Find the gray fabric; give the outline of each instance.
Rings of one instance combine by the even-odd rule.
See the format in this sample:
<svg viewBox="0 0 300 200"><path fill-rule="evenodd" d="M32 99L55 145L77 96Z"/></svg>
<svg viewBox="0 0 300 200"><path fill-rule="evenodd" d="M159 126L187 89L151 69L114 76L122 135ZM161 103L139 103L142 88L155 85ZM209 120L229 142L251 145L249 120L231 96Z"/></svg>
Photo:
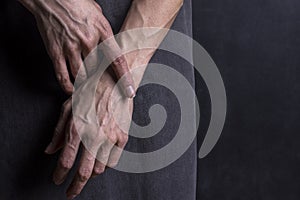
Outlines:
<svg viewBox="0 0 300 200"><path fill-rule="evenodd" d="M0 199L18 199L31 200L64 199L66 190L72 179L71 175L62 186L56 187L50 179L58 157L47 156L42 153L49 141L59 113L59 108L65 97L61 92L54 78L48 75L53 74L49 60L44 53L42 59L35 60L35 56L39 55L39 51L44 51L41 44L16 61L12 60L13 48L7 49L7 53L1 52L1 90L3 95L1 98L0 127L2 131L0 143L1 151L1 173L5 174L5 180L1 180L1 186ZM175 162L165 168L154 172L139 174L120 172L113 169L107 169L105 173L89 181L86 187L77 199L90 200L94 199L117 200L129 200L133 199L146 200L191 200L196 199L196 163L197 159L196 142L194 142L188 150ZM158 149L169 143L176 133L180 119L180 113L177 100L171 92L165 88L155 85L149 85L140 88L135 99L135 108L133 119L138 125L145 125L149 124L148 111L151 105L158 103L164 106L168 115L167 122L162 130L153 137L145 139L130 138L125 149L135 152L146 152ZM127 0L101 0L100 4L104 13L110 22L116 34L119 30L129 8L131 2ZM169 53L158 50L151 61L161 63L172 67L182 73L193 86L194 83L193 68L185 61ZM182 32L188 35L192 35L191 0L186 0L184 5L174 23L172 29ZM36 71L40 76L34 75L26 70L22 71L22 58L26 60L29 56L34 61L26 62L24 67L29 64L29 70ZM48 67L44 70L39 70L41 63L48 63ZM7 69L14 65L18 67L12 71ZM30 50L25 40L24 46L25 50ZM40 39L35 39L36 43L42 43ZM14 30L13 24L8 30ZM37 31L30 35L37 36ZM70 174L74 175L74 168ZM32 19L32 27L35 27ZM194 101L193 96L190 103Z"/></svg>

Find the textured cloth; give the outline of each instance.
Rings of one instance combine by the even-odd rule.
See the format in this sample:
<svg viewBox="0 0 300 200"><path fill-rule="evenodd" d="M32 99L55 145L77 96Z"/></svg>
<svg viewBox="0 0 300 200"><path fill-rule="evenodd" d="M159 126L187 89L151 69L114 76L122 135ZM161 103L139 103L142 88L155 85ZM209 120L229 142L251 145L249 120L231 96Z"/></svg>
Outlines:
<svg viewBox="0 0 300 200"><path fill-rule="evenodd" d="M3 32L9 40L3 41L4 49L1 49L0 58L1 71L0 125L1 130L0 147L1 162L0 171L5 175L1 182L0 199L46 200L65 199L65 192L73 177L75 170L74 168L62 186L55 186L51 179L52 173L56 165L57 157L44 155L43 151L52 136L52 131L58 118L61 104L66 98L60 89L54 77L52 66L50 61L46 54L35 25L34 19L19 5L13 3L13 7L6 9L4 14L12 20ZM77 199L90 200L94 199L109 200L191 200L196 199L196 164L197 158L196 141L190 147L180 158L170 165L162 169L148 173L137 174L121 172L113 169L107 169L105 173L89 181L85 188ZM181 118L177 100L171 92L165 88L154 85L148 85L140 88L135 99L135 107L133 119L139 125L146 125L150 122L147 113L152 104L161 104L165 109L168 115L167 122L161 131L153 137L145 139L130 138L125 150L136 152L148 152L161 148L170 142L176 133ZM101 0L100 4L106 17L110 22L115 33L119 31L131 3L129 0ZM164 64L173 68L182 73L190 83L194 85L194 76L192 66L182 59L163 51L157 51L151 61ZM171 28L191 36L192 32L191 0L186 0ZM15 12L19 13L18 17L13 16ZM195 100L191 96L191 104Z"/></svg>

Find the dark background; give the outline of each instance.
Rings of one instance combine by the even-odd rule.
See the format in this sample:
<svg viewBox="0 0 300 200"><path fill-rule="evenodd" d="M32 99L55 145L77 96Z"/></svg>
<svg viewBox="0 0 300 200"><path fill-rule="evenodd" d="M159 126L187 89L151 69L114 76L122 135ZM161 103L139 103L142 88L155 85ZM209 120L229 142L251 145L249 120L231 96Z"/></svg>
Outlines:
<svg viewBox="0 0 300 200"><path fill-rule="evenodd" d="M300 94L300 37L300 0L194 0L193 10L194 24L194 38L207 50L218 66L226 87L228 106L227 118L223 132L217 144L209 155L203 159L199 160L198 171L198 199L205 200L234 200L238 199L247 200L296 200L300 199L300 178L299 173L300 161L300 122L299 106ZM1 67L0 84L6 86L6 91L1 91L0 109L12 110L11 114L4 115L0 111L0 130L9 134L0 135L1 141L14 141L30 133L31 137L20 139L26 142L23 146L31 145L32 152L24 152L16 146L9 155L19 154L25 160L15 163L13 156L9 164L1 159L1 164L4 171L0 172L3 177L19 183L25 193L31 186L26 187L27 180L36 185L37 193L40 175L50 172L53 166L47 166L49 159L39 150L45 147L51 136L57 117L60 105L64 98L54 79L51 63L47 55L37 30L32 16L14 1L5 1L0 8L0 61L1 66L21 66L17 68L7 68ZM197 75L197 91L204 115L199 132L199 144L203 139L209 116L209 99L201 78ZM34 132L28 128L35 118L42 119L45 123L38 124L39 129ZM40 167L33 176L27 173L30 169L27 163L37 162ZM5 181L1 181L0 189L2 198L6 199L5 190L11 190ZM23 180L16 180L14 173L23 173ZM15 130L24 129L24 135L14 135ZM22 165L22 169L17 172L10 170L18 167ZM19 85L29 90L23 91L18 91ZM8 153L0 150L0 158ZM17 81L10 81L15 75L19 77ZM42 59L44 64L39 68L33 67L40 64ZM25 110L37 109L31 114ZM49 138L41 135L41 130L45 133ZM48 105L47 110L43 109L43 104ZM23 121L15 120L22 116ZM43 91L45 95L36 95ZM22 99L18 98L22 92ZM49 108L49 101L53 103ZM10 95L4 96L8 91Z"/></svg>
<svg viewBox="0 0 300 200"><path fill-rule="evenodd" d="M300 178L299 174L300 148L300 104L300 1L294 0L194 0L193 13L194 20L193 25L194 38L207 50L217 65L222 75L227 92L228 108L226 123L221 137L211 153L205 158L199 161L198 199L205 200L225 200L247 199L256 200L260 199L267 200L300 200ZM198 92L200 101L204 92Z"/></svg>

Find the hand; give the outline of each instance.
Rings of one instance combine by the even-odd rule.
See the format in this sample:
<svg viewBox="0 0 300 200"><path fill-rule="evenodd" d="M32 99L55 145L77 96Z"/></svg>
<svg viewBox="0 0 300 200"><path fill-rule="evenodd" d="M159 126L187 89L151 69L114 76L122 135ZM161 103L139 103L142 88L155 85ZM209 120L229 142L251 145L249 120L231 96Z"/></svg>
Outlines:
<svg viewBox="0 0 300 200"><path fill-rule="evenodd" d="M72 167L76 158L80 143L84 143L83 150L77 172L72 182L67 191L67 197L71 199L79 194L91 176L96 176L104 172L106 166L113 167L118 163L122 150L126 144L128 139L128 132L130 124L133 107L133 100L128 98L123 98L117 86L114 89L115 83L110 74L106 71L99 81L95 97L97 106L96 109L99 125L100 125L98 130L94 132L82 132L81 128L86 122L77 120L74 122L71 112L72 103L70 99L64 104L61 115L51 142L44 152L52 154L61 148L63 148L55 171L53 175L53 179L56 184L61 184L65 179L68 173ZM83 137L86 142L83 142Z"/></svg>
<svg viewBox="0 0 300 200"><path fill-rule="evenodd" d="M76 78L79 68L83 65L82 56L85 58L98 44L108 38L113 37L113 33L109 23L103 14L99 5L93 0L20 0L20 2L32 12L36 19L37 24L49 55L53 62L57 78L60 84L66 93L71 94L73 91L73 85L68 74L71 74ZM118 79L128 72L128 65L123 55L113 61L110 57L106 59L112 60L112 67ZM127 76L121 84L123 90L126 96L131 98L135 95L134 84L131 77ZM109 52L104 54L108 57L115 53L117 54L120 50L118 45L115 40L109 40L113 42L109 44ZM94 55L89 57L91 58L86 67L96 67L98 62L97 53L94 53ZM79 74L80 78L85 79L87 75L85 74ZM68 70L66 62L69 61L70 73Z"/></svg>

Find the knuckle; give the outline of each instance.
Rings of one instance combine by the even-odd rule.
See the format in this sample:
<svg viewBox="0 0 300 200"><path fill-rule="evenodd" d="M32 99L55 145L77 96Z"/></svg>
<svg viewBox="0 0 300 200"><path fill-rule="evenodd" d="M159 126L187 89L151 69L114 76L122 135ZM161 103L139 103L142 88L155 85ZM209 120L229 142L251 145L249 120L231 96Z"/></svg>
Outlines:
<svg viewBox="0 0 300 200"><path fill-rule="evenodd" d="M80 142L80 139L78 135L74 133L72 133L74 131L69 131L72 132L67 134L66 135L66 141L65 141L67 146L71 149L72 149L73 152L76 153L76 150Z"/></svg>
<svg viewBox="0 0 300 200"><path fill-rule="evenodd" d="M118 139L116 135L117 134L110 134L108 135L107 136L108 140L113 143L115 144L116 143Z"/></svg>
<svg viewBox="0 0 300 200"><path fill-rule="evenodd" d="M106 138L104 134L97 134L92 136L88 139L92 138L92 142L91 140L89 144L94 147L95 146L99 146L97 145L103 143L106 139Z"/></svg>
<svg viewBox="0 0 300 200"><path fill-rule="evenodd" d="M104 172L104 167L95 167L93 171L94 174L99 175Z"/></svg>
<svg viewBox="0 0 300 200"><path fill-rule="evenodd" d="M60 71L57 75L57 78L60 83L64 85L68 82L68 77L66 73L62 73Z"/></svg>
<svg viewBox="0 0 300 200"><path fill-rule="evenodd" d="M55 67L58 69L61 67L62 61L62 56L59 54L53 54L51 57L51 59Z"/></svg>
<svg viewBox="0 0 300 200"><path fill-rule="evenodd" d="M89 169L85 168L80 168L82 169L79 169L78 175L79 179L81 182L85 182L90 178L91 174Z"/></svg>
<svg viewBox="0 0 300 200"><path fill-rule="evenodd" d="M71 82L70 82L68 74L64 73L58 73L57 75L57 79L63 89L67 91L72 92L73 90L73 88Z"/></svg>
<svg viewBox="0 0 300 200"><path fill-rule="evenodd" d="M68 43L66 48L67 52L72 53L78 51L78 49L79 49L77 44L75 43Z"/></svg>
<svg viewBox="0 0 300 200"><path fill-rule="evenodd" d="M126 134L122 134L119 140L119 143L123 145L127 143L128 141L129 136Z"/></svg>
<svg viewBox="0 0 300 200"><path fill-rule="evenodd" d="M109 24L107 23L103 23L102 26L101 30L102 40L108 39L109 38L113 36L113 33L111 29Z"/></svg>
<svg viewBox="0 0 300 200"><path fill-rule="evenodd" d="M55 60L57 61L59 56L61 55L61 49L56 45L51 45L48 50L50 55L52 59L52 60L56 61Z"/></svg>
<svg viewBox="0 0 300 200"><path fill-rule="evenodd" d="M68 46L68 50L71 54L71 52L75 52L79 49L77 47L73 46L69 47Z"/></svg>
<svg viewBox="0 0 300 200"><path fill-rule="evenodd" d="M62 157L59 161L60 166L65 170L67 170L71 169L71 166L72 168L73 162L69 159L63 158Z"/></svg>
<svg viewBox="0 0 300 200"><path fill-rule="evenodd" d="M97 46L97 36L96 38L93 34L87 33L85 36L84 40L83 38L83 43L85 47L89 50L91 50Z"/></svg>
<svg viewBox="0 0 300 200"><path fill-rule="evenodd" d="M114 65L120 67L120 66L123 67L127 65L127 62L125 58L123 57L125 56L121 56L117 58L116 58L113 62Z"/></svg>

